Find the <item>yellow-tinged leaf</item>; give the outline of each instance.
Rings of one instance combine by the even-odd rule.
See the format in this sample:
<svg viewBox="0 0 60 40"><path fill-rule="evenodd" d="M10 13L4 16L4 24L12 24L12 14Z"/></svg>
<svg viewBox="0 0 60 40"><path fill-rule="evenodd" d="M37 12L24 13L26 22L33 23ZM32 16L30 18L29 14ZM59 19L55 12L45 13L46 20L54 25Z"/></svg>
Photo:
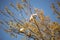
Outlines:
<svg viewBox="0 0 60 40"><path fill-rule="evenodd" d="M11 3L9 4L18 11L18 9L13 5L15 4Z"/></svg>
<svg viewBox="0 0 60 40"><path fill-rule="evenodd" d="M23 8L22 4L17 3L16 5L19 10L21 10Z"/></svg>
<svg viewBox="0 0 60 40"><path fill-rule="evenodd" d="M26 2L26 0L22 0L22 2Z"/></svg>
<svg viewBox="0 0 60 40"><path fill-rule="evenodd" d="M37 14L41 21L43 22L44 20L44 13L41 9L38 14Z"/></svg>
<svg viewBox="0 0 60 40"><path fill-rule="evenodd" d="M13 39L16 35L12 33L11 32L11 36Z"/></svg>
<svg viewBox="0 0 60 40"><path fill-rule="evenodd" d="M5 9L9 15L13 16L13 13L7 8L9 7L5 7Z"/></svg>
<svg viewBox="0 0 60 40"><path fill-rule="evenodd" d="M57 3L60 8L60 2L57 2Z"/></svg>
<svg viewBox="0 0 60 40"><path fill-rule="evenodd" d="M54 40L54 37L52 37L51 40Z"/></svg>

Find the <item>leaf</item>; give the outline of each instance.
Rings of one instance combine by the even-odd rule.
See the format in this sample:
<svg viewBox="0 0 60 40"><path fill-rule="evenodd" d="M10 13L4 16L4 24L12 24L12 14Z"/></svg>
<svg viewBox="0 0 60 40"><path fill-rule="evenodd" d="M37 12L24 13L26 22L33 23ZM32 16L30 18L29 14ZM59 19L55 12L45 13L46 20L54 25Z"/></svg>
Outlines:
<svg viewBox="0 0 60 40"><path fill-rule="evenodd" d="M9 30L5 29L3 30L8 33L12 32L12 30L8 29Z"/></svg>
<svg viewBox="0 0 60 40"><path fill-rule="evenodd" d="M16 37L16 35L12 33L11 32L11 36L12 38Z"/></svg>
<svg viewBox="0 0 60 40"><path fill-rule="evenodd" d="M39 13L37 13L38 16L42 23L44 20L44 14L43 10L40 10Z"/></svg>
<svg viewBox="0 0 60 40"><path fill-rule="evenodd" d="M21 4L17 3L16 5L19 10L21 10L23 7Z"/></svg>
<svg viewBox="0 0 60 40"><path fill-rule="evenodd" d="M59 13L57 9L54 4L53 2L51 7L56 14L59 15L60 15L60 11Z"/></svg>
<svg viewBox="0 0 60 40"><path fill-rule="evenodd" d="M6 12L10 15L13 16L13 13L7 8L9 7L5 7Z"/></svg>
<svg viewBox="0 0 60 40"><path fill-rule="evenodd" d="M18 9L13 5L15 4L11 3L9 4L18 11Z"/></svg>
<svg viewBox="0 0 60 40"><path fill-rule="evenodd" d="M0 13L4 15L5 16L9 17L10 16L6 15L4 11L0 10Z"/></svg>
<svg viewBox="0 0 60 40"><path fill-rule="evenodd" d="M57 2L57 3L60 8L60 2Z"/></svg>
<svg viewBox="0 0 60 40"><path fill-rule="evenodd" d="M60 16L58 14L57 18L60 19Z"/></svg>
<svg viewBox="0 0 60 40"><path fill-rule="evenodd" d="M40 10L38 8L34 8L34 11L37 12Z"/></svg>
<svg viewBox="0 0 60 40"><path fill-rule="evenodd" d="M21 38L21 40L28 40L27 36L23 36L25 37Z"/></svg>
<svg viewBox="0 0 60 40"><path fill-rule="evenodd" d="M26 2L26 0L22 0L22 2Z"/></svg>

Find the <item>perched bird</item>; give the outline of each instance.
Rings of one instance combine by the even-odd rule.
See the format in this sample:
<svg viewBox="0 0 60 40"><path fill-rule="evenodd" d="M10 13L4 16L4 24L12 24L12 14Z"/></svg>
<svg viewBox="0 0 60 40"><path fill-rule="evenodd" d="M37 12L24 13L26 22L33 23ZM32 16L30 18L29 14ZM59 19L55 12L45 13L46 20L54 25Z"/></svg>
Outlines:
<svg viewBox="0 0 60 40"><path fill-rule="evenodd" d="M25 31L25 28L21 28L20 31L22 33L26 32Z"/></svg>
<svg viewBox="0 0 60 40"><path fill-rule="evenodd" d="M38 15L36 14L32 14L30 17L30 22L34 20L33 19Z"/></svg>

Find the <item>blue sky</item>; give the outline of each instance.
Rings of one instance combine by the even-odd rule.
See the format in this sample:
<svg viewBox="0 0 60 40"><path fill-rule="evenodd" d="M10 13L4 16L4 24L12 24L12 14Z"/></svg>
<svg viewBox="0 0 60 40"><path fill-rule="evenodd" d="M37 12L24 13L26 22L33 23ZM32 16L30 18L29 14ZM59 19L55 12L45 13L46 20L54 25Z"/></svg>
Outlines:
<svg viewBox="0 0 60 40"><path fill-rule="evenodd" d="M31 5L33 5L34 7L41 9L44 11L44 15L50 16L50 18L52 21L57 21L57 22L60 22L58 19L55 18L56 15L54 15L52 9L51 9L51 4L52 2L56 2L55 0L30 0L31 1L30 3L31 3ZM11 11L13 11L16 14L16 16L20 17L17 14L18 12L15 10L9 5L9 2L13 2L14 4L16 4L17 0L0 0L0 10L4 10L4 8L5 6L8 6L9 9L11 9ZM18 35L18 38L11 38L10 35L2 30L2 29L0 29L0 40L21 40L21 38L23 38L23 36L20 35ZM0 20L3 20L4 18L5 20L9 20L9 18L6 18L5 16L2 15L0 15ZM5 25L0 25L1 27ZM21 2L18 0L18 2ZM6 18L6 19L5 18Z"/></svg>

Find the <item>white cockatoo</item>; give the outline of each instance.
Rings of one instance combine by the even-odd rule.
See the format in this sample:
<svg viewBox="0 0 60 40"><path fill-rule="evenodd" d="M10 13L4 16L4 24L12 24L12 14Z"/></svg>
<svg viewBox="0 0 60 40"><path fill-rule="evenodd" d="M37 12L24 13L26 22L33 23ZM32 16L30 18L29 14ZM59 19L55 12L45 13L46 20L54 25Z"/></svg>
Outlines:
<svg viewBox="0 0 60 40"><path fill-rule="evenodd" d="M20 32L25 32L25 28L20 28Z"/></svg>
<svg viewBox="0 0 60 40"><path fill-rule="evenodd" d="M32 14L30 17L30 21L33 21L34 17L38 15L36 14Z"/></svg>

